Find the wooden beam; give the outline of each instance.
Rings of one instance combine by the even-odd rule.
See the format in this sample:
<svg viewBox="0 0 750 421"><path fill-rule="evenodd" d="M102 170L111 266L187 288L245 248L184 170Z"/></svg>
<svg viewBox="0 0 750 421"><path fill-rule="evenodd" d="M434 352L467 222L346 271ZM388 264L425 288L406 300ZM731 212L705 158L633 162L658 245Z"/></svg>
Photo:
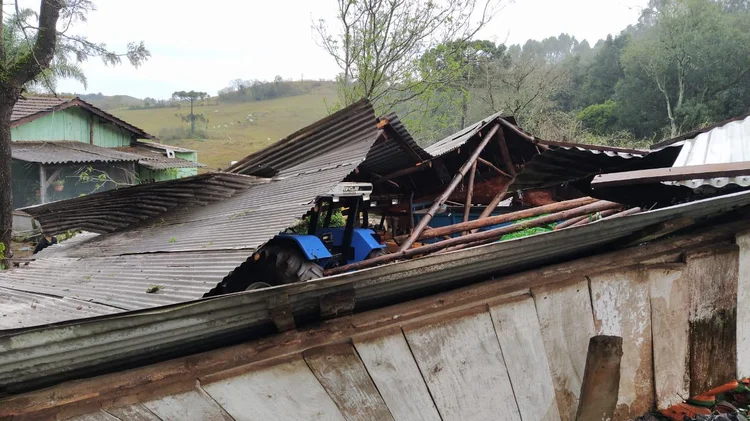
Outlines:
<svg viewBox="0 0 750 421"><path fill-rule="evenodd" d="M90 114L89 125L89 130L90 144L94 146L94 132L95 118L96 118L94 114Z"/></svg>
<svg viewBox="0 0 750 421"><path fill-rule="evenodd" d="M426 169L432 166L430 161L411 167L399 170L389 174L384 175L380 178L374 181L373 184L376 185L381 184L390 180L396 178L412 174Z"/></svg>
<svg viewBox="0 0 750 421"><path fill-rule="evenodd" d="M599 421L612 419L616 407L619 393L620 371L620 364L623 353L622 346L622 338L615 336L602 336L594 336L590 339L576 418L576 421Z"/></svg>
<svg viewBox="0 0 750 421"><path fill-rule="evenodd" d="M503 130L499 130L498 141L503 161L512 178L516 175L515 167L508 149L506 141Z"/></svg>
<svg viewBox="0 0 750 421"><path fill-rule="evenodd" d="M419 240L434 238L441 236L469 230L473 230L504 223L537 216L547 213L555 213L591 204L597 202L597 199L586 197L585 198L575 199L509 213L493 216L489 216L464 223L460 223L433 229L425 232L419 236Z"/></svg>
<svg viewBox="0 0 750 421"><path fill-rule="evenodd" d="M479 156L478 161L478 162L486 166L501 175L508 178L513 178L512 176L505 172L500 169L490 162L480 157Z"/></svg>
<svg viewBox="0 0 750 421"><path fill-rule="evenodd" d="M470 171L467 190L466 194L466 198L464 208L463 222L467 222L469 219L471 208L475 177L477 168L477 163L475 160Z"/></svg>
<svg viewBox="0 0 750 421"><path fill-rule="evenodd" d="M475 163L480 154L485 148L491 139L499 132L500 125L495 125L483 138L464 164L460 168L442 194L436 199L420 221L410 235L401 246L399 251L402 252L409 249L423 231L437 211L450 196L461 181L466 173Z"/></svg>
<svg viewBox="0 0 750 421"><path fill-rule="evenodd" d="M699 165L691 166L662 168L614 173L604 174L599 175L594 178L591 183L592 188L600 188L613 187L627 185L646 184L667 181L675 181L723 177L747 176L750 175L750 161L743 162Z"/></svg>

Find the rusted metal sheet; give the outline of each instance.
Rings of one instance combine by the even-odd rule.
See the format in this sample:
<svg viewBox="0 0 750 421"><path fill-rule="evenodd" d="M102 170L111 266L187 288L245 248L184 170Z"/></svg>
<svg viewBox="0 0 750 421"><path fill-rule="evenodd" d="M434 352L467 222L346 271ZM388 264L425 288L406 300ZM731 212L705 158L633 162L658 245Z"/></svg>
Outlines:
<svg viewBox="0 0 750 421"><path fill-rule="evenodd" d="M139 155L111 148L107 148L80 142L68 141L15 141L11 143L13 159L34 163L49 164L88 163L136 162L142 159Z"/></svg>
<svg viewBox="0 0 750 421"><path fill-rule="evenodd" d="M554 146L534 157L530 161L517 176L510 189L523 190L543 188L583 179L602 173L637 170L660 167L671 166L679 152L679 148L671 148L661 151L652 152L637 150L613 150L592 145L577 145L557 146L552 142L547 142Z"/></svg>
<svg viewBox="0 0 750 421"><path fill-rule="evenodd" d="M55 234L69 230L79 229L99 233L105 233L123 229L150 218L159 218L152 221L152 225L164 224L161 216L172 210L181 209L178 215L186 216L185 207L202 205L227 199L257 184L268 182L265 180L241 175L220 173L209 173L180 179L128 187L66 200L28 207L22 210L35 218L46 232ZM108 244L113 244L107 239Z"/></svg>
<svg viewBox="0 0 750 421"><path fill-rule="evenodd" d="M378 140L373 146L369 152L365 160L360 165L360 169L374 173L383 176L391 173L395 171L414 166L415 164L429 160L433 157L416 143L398 117L395 112L383 117L388 121L389 129L387 126L383 137Z"/></svg>
<svg viewBox="0 0 750 421"><path fill-rule="evenodd" d="M40 112L51 110L67 101L64 99L53 97L33 97L20 98L14 106L11 117L11 122Z"/></svg>
<svg viewBox="0 0 750 421"><path fill-rule="evenodd" d="M377 132L376 121L372 107L367 100L362 100L290 135L274 144L243 159L227 169L228 172L268 177L296 167L296 170L287 173L319 171L334 164L348 162L356 167L364 158ZM365 146L364 151L359 150L357 154L348 156L345 155L335 159L330 154L337 154L343 146Z"/></svg>

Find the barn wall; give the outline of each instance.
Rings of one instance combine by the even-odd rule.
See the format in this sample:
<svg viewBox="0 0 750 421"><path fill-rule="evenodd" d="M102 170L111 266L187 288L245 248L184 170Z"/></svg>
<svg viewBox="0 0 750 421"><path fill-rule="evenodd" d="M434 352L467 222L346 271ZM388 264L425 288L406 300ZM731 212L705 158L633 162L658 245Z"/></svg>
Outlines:
<svg viewBox="0 0 750 421"><path fill-rule="evenodd" d="M641 264L603 273L575 274L554 283L487 295L467 303L460 300L461 291L430 298L432 311L419 315L405 304L361 314L346 321L346 326L359 326L343 335L328 325L309 332L307 349L294 334L287 340L281 333L276 346L267 340L258 341L258 350L215 350L217 360L242 352L275 356L224 370L196 376L188 389L160 397L158 392L143 391L129 401L120 397L96 413L72 419L106 419L117 414L146 414L163 419L193 419L190 414L200 414L200 419L233 420L312 419L351 420L463 420L572 421L575 417L585 364L588 339L595 335L615 335L623 337L620 392L615 420L629 420L657 407L663 408L683 400L686 396L748 374L748 360L748 287L750 283L750 234L738 235L735 244L724 243L663 258L652 264ZM464 290L480 289L488 287L479 285ZM200 360L191 357L188 367ZM320 342L329 334L329 343Z"/></svg>
<svg viewBox="0 0 750 421"><path fill-rule="evenodd" d="M106 120L100 118L78 107L72 107L49 114L11 129L12 141L76 141L90 143L91 135L91 119L93 115L94 129L94 144L103 147L126 147L130 145L132 133Z"/></svg>

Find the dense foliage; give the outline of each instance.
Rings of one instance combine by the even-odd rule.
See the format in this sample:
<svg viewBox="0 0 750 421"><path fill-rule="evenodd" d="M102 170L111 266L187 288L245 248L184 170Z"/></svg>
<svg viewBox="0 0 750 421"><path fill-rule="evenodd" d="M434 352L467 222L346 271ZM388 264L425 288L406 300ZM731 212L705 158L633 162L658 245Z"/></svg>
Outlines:
<svg viewBox="0 0 750 421"><path fill-rule="evenodd" d="M379 94L372 96L380 113L394 107L416 137L426 143L456 131L481 118L498 111L516 116L522 127L543 138L641 146L651 142L747 113L750 106L750 0L651 0L637 21L618 34L599 41L592 45L567 34L509 46L482 40L456 39L425 47L414 61L416 69L390 85L387 101Z"/></svg>

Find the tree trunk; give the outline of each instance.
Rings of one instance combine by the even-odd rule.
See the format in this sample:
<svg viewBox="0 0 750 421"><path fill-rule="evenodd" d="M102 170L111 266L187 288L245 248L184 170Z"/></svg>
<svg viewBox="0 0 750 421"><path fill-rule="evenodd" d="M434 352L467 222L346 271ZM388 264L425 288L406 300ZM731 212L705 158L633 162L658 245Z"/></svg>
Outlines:
<svg viewBox="0 0 750 421"><path fill-rule="evenodd" d="M466 123L468 111L468 93L463 91L462 96L462 108L460 124L460 129L462 130L466 127Z"/></svg>
<svg viewBox="0 0 750 421"><path fill-rule="evenodd" d="M657 79L656 80L657 86L663 94L665 98L666 106L667 110L668 118L670 122L671 136L673 138L677 136L677 127L675 118L673 112L671 103L670 98L665 86Z"/></svg>
<svg viewBox="0 0 750 421"><path fill-rule="evenodd" d="M12 110L17 97L14 93L6 89L0 89L0 240L5 246L4 257L10 257L10 242L12 230L12 214L13 208L12 185L12 163L11 140L11 132L10 127ZM0 262L3 266L8 267L4 262Z"/></svg>
<svg viewBox="0 0 750 421"><path fill-rule="evenodd" d="M192 98L190 101L191 109L190 113L191 131L191 136L194 136L195 130L195 123L194 106L193 108L194 101Z"/></svg>

